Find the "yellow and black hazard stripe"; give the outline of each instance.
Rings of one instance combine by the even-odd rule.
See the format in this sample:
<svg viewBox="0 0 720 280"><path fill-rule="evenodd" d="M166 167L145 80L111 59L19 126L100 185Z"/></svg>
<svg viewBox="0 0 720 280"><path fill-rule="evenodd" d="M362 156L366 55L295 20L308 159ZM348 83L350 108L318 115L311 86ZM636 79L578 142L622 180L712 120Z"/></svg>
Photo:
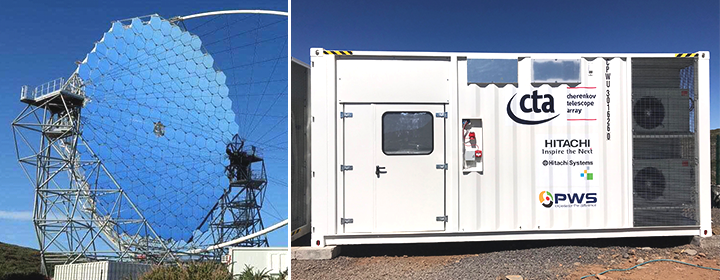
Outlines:
<svg viewBox="0 0 720 280"><path fill-rule="evenodd" d="M299 228L295 230L293 232L292 230L291 236L293 236L301 231L301 228Z"/></svg>
<svg viewBox="0 0 720 280"><path fill-rule="evenodd" d="M324 54L339 55L353 55L353 52L351 51L336 51L324 50Z"/></svg>
<svg viewBox="0 0 720 280"><path fill-rule="evenodd" d="M696 57L697 55L697 53L678 53L674 56L676 57L680 57L682 58L689 57Z"/></svg>

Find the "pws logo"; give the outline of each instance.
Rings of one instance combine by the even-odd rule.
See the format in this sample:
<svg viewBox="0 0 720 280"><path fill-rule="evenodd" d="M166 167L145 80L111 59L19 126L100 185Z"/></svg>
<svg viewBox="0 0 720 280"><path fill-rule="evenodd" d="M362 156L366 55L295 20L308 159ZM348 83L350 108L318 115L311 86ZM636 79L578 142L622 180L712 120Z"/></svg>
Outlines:
<svg viewBox="0 0 720 280"><path fill-rule="evenodd" d="M535 90L530 94L523 95L519 100L519 107L522 112L520 115L531 113L555 114L555 104L553 96L550 94L538 95L538 91ZM507 105L507 114L512 120L518 123L528 125L535 125L544 123L552 120L559 116L560 114L540 120L530 120L519 117L512 109L511 105L517 94L517 92L509 101Z"/></svg>
<svg viewBox="0 0 720 280"><path fill-rule="evenodd" d="M540 192L539 199L541 203L544 207L549 208L553 206L553 197L551 193L547 191Z"/></svg>
<svg viewBox="0 0 720 280"><path fill-rule="evenodd" d="M562 208L567 207L594 207L598 201L597 197L597 193L556 193L554 197L550 192L546 191L542 191L539 196L540 203L545 207L549 208L553 206Z"/></svg>

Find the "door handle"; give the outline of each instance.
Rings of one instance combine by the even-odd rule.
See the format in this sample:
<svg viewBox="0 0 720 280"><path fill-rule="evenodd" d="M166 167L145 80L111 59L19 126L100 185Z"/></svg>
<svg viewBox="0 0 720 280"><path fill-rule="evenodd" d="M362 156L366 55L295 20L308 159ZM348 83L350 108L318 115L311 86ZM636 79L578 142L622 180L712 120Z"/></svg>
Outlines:
<svg viewBox="0 0 720 280"><path fill-rule="evenodd" d="M380 174L384 174L388 172L386 171L380 171L386 168L385 167L377 166L376 165L376 170L375 174L376 174L378 178L380 178Z"/></svg>

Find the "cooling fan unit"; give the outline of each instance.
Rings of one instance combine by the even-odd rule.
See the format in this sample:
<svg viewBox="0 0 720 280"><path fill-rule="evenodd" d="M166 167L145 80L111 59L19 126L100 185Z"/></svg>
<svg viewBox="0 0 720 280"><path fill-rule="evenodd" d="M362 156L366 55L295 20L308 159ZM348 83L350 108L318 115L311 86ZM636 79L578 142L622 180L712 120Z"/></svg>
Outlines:
<svg viewBox="0 0 720 280"><path fill-rule="evenodd" d="M660 99L653 97L644 97L635 103L633 112L633 116L637 124L641 127L647 129L654 129L662 125L666 114L665 107Z"/></svg>
<svg viewBox="0 0 720 280"><path fill-rule="evenodd" d="M644 134L656 134L660 133L683 134L690 132L690 115L693 110L693 103L689 96L689 92L687 89L649 88L635 88L633 91L634 98L633 107L633 129L635 133Z"/></svg>

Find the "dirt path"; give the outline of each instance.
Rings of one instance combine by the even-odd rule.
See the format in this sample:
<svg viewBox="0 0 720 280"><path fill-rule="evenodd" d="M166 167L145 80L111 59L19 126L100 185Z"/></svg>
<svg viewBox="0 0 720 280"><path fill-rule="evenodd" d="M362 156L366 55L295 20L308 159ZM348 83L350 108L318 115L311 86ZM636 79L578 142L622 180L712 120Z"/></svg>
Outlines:
<svg viewBox="0 0 720 280"><path fill-rule="evenodd" d="M584 279L625 279L629 280L676 279L684 279L688 280L695 279L720 279L720 271L709 270L671 262L653 262L638 267L632 270L626 271L616 271L605 273L599 277L589 277ZM636 264L628 263L614 265L610 266L594 265L577 268L566 279L579 279L584 276L599 273L611 269L626 269L631 267ZM688 260L686 262L702 266L718 268L719 266L717 261L703 258Z"/></svg>

